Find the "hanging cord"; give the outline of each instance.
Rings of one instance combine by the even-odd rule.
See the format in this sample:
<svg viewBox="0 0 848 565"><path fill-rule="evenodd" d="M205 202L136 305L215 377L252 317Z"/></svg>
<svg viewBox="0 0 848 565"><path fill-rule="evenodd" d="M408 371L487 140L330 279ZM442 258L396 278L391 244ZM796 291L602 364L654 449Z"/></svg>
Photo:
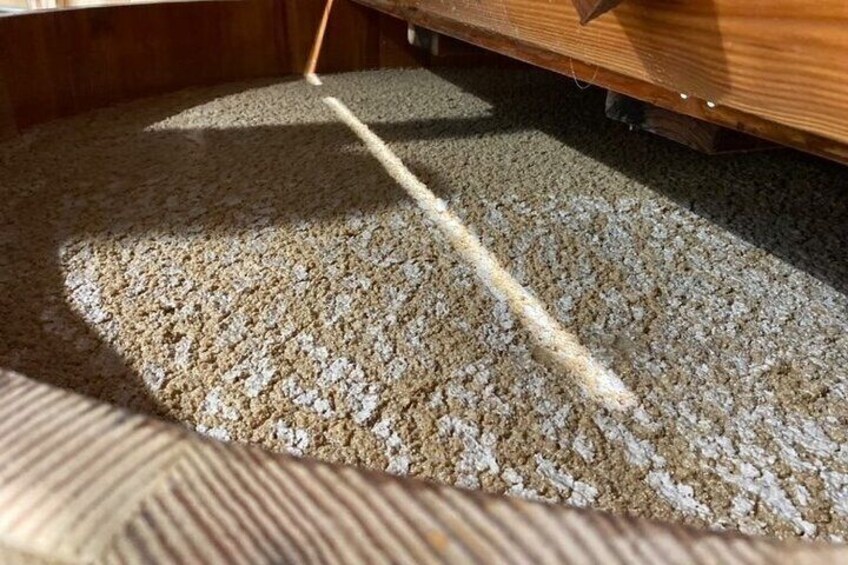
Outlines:
<svg viewBox="0 0 848 565"><path fill-rule="evenodd" d="M581 84L576 75L573 64L573 58L569 56L569 63L572 77L575 84L580 90L586 90L592 86L594 81L598 74L599 66L596 65L594 73L587 83Z"/></svg>

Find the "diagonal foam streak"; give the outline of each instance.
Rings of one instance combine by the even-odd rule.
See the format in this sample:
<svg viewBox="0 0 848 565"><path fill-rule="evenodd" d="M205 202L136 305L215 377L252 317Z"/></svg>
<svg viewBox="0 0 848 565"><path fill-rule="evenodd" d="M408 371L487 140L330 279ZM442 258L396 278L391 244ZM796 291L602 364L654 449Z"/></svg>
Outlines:
<svg viewBox="0 0 848 565"><path fill-rule="evenodd" d="M513 313L530 333L541 351L543 360L554 368L565 372L575 380L586 396L612 410L626 410L637 406L637 398L616 375L595 358L587 348L580 343L576 336L564 329L547 311L541 302L500 265L499 261L440 199L408 169L383 141L362 122L340 101L332 96L323 100L335 113L359 138L392 178L409 194L423 212L445 236L462 259L472 267L483 284L497 297L505 300Z"/></svg>

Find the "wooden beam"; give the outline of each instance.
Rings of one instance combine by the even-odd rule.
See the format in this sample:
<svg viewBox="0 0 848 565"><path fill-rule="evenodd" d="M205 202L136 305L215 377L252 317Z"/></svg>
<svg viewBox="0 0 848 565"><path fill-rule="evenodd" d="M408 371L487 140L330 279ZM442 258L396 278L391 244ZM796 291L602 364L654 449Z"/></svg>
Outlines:
<svg viewBox="0 0 848 565"><path fill-rule="evenodd" d="M616 7L623 0L571 0L580 18L581 25L584 25L603 14Z"/></svg>
<svg viewBox="0 0 848 565"><path fill-rule="evenodd" d="M572 6L538 0L454 0L449 11L437 0L355 0L411 22L533 64L578 78L659 106L843 162L848 164L848 33L848 3L832 0L811 4L797 0L776 0L739 3L735 0L659 2L649 10L635 2L623 2L609 18L602 18L583 28Z"/></svg>
<svg viewBox="0 0 848 565"><path fill-rule="evenodd" d="M611 91L607 93L605 110L608 118L627 124L632 128L658 135L687 146L700 152L713 155L764 150L776 147L774 143L705 121L678 113Z"/></svg>

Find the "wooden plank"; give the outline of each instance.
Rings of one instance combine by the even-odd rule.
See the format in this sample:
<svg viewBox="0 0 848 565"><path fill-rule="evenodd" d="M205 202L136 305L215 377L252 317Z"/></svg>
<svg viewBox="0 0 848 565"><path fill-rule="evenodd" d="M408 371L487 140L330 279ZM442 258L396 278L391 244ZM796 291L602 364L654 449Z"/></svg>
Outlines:
<svg viewBox="0 0 848 565"><path fill-rule="evenodd" d="M721 561L832 563L848 558L845 546L776 541L684 527L470 491L207 440L181 427L104 405L91 399L0 369L0 543L0 562L23 556L74 563L208 562L295 563L342 562L608 562L611 555L629 563L646 554L656 563L688 563L703 550L721 557ZM26 462L56 456L47 438L64 437L62 462L30 474ZM86 423L71 434L63 433L67 413L86 413ZM40 417L33 426L20 417L37 404Z"/></svg>
<svg viewBox="0 0 848 565"><path fill-rule="evenodd" d="M449 7L437 0L356 0L412 22L485 47L689 115L725 125L846 162L848 158L848 48L848 4L837 0L826 0L811 5L799 0L740 2L733 0L679 2L660 0L649 5L624 2L609 15L583 28L574 9L569 3L540 0L455 0Z"/></svg>
<svg viewBox="0 0 848 565"><path fill-rule="evenodd" d="M757 151L778 147L773 143L702 120L673 112L611 91L607 93L605 108L607 117L626 124L633 129L649 132L682 144L703 153L714 155L719 154Z"/></svg>

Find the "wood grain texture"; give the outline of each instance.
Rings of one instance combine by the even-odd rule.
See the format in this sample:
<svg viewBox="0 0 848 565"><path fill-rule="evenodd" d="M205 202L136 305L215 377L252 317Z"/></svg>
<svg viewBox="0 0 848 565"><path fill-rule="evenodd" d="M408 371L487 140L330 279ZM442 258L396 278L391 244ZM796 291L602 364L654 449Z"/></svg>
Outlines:
<svg viewBox="0 0 848 565"><path fill-rule="evenodd" d="M39 12L0 18L0 52L15 54L0 61L0 70L7 78L9 93L20 128L121 100L161 93L181 87L278 74L290 66L285 54L275 49L273 30L274 2L255 0L250 2L198 2L138 5Z"/></svg>
<svg viewBox="0 0 848 565"><path fill-rule="evenodd" d="M338 563L437 562L630 563L769 563L788 560L794 563L834 563L847 557L844 547L815 544L789 543L710 532L595 512L500 497L209 441L179 427L113 407L0 370L0 561L29 557L73 563Z"/></svg>
<svg viewBox="0 0 848 565"><path fill-rule="evenodd" d="M19 129L120 101L177 90L185 87L305 72L325 4L320 0L252 0L236 2L212 1L114 6L29 13L0 18L0 86L4 78L9 92L5 106L0 88L0 133L14 122ZM318 60L318 72L331 72L402 66L413 67L429 63L426 56L405 43L405 23L345 0L336 0L330 15L326 36Z"/></svg>
<svg viewBox="0 0 848 565"><path fill-rule="evenodd" d="M445 14L438 10L420 10L416 3L428 0L408 0L401 2L394 0L354 0L393 15L404 20L462 40L497 53L569 76L655 105L676 112L701 119L843 163L848 163L848 144L836 139L779 123L759 115L720 105L710 108L704 100L691 95L684 99L677 91L594 64L584 62L576 57L564 56L547 47L535 45L503 33L461 21L453 14Z"/></svg>
<svg viewBox="0 0 848 565"><path fill-rule="evenodd" d="M569 3L538 0L457 0L448 4L439 0L356 0L415 23L544 67L550 68L671 109L848 162L848 34L848 4L835 0L810 4L796 0L737 2L733 0L700 0L689 2L662 0L648 4L624 2L611 13L587 26L580 26L576 11Z"/></svg>

